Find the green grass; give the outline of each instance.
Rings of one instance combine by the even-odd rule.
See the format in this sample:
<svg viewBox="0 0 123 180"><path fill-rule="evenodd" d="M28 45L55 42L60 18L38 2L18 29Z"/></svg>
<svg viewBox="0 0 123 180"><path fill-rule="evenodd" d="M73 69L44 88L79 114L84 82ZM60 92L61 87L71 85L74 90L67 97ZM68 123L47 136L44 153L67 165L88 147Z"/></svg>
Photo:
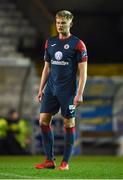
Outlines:
<svg viewBox="0 0 123 180"><path fill-rule="evenodd" d="M123 177L123 157L103 156L90 156L86 157L84 156L80 156L72 157L70 163L70 170L68 171L60 171L55 169L51 170L46 169L40 170L34 168L35 164L40 162L45 159L41 156L2 156L4 157L0 157L0 179L122 179ZM56 157L56 161L57 165L59 165L62 157Z"/></svg>

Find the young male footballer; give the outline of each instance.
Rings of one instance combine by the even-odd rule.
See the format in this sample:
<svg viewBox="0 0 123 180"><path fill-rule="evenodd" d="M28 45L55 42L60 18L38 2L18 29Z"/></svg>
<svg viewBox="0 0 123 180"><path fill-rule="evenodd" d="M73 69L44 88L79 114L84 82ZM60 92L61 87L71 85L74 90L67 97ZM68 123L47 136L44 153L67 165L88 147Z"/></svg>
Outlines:
<svg viewBox="0 0 123 180"><path fill-rule="evenodd" d="M75 110L81 101L82 102L83 93L86 81L87 75L87 52L85 44L77 37L70 33L70 29L72 26L73 14L67 10L63 10L56 13L56 28L58 35L50 38L46 40L45 47L45 52L44 59L45 63L41 79L38 96L38 99L41 103L40 114L40 118L39 123L41 128L43 145L46 157L45 161L41 163L34 166L39 169L50 168L55 168L56 166L55 162L53 144L54 146L54 140L53 133L50 126L52 117L55 114L59 111L59 108L61 108L61 115L63 116L65 132L64 130L64 151L63 158L61 164L56 169L63 170L69 170L69 161L74 143L75 135ZM76 77L77 69L79 70L79 74L78 85L77 84Z"/></svg>

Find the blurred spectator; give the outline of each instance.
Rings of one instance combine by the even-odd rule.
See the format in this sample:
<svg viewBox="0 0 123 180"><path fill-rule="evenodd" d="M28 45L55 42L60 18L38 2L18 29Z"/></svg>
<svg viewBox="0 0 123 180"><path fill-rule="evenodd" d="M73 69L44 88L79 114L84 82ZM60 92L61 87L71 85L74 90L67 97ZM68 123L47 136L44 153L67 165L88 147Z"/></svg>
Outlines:
<svg viewBox="0 0 123 180"><path fill-rule="evenodd" d="M0 118L0 153L1 155L6 154L6 139L7 135L8 125L7 120L3 118Z"/></svg>
<svg viewBox="0 0 123 180"><path fill-rule="evenodd" d="M8 154L16 155L19 154L28 154L27 149L28 146L30 142L29 137L29 127L27 121L25 119L19 118L18 112L14 109L11 109L8 114L7 122L8 124L8 128L6 140Z"/></svg>

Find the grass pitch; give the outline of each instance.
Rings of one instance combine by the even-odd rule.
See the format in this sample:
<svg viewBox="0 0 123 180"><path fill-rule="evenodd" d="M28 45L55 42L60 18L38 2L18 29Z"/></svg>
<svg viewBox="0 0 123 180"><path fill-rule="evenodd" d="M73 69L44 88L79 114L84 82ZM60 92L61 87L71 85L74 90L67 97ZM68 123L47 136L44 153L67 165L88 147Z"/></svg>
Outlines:
<svg viewBox="0 0 123 180"><path fill-rule="evenodd" d="M47 169L39 170L34 168L34 165L44 160L44 157L40 156L2 156L4 157L0 157L0 179L123 179L123 157L103 156L90 156L86 157L84 156L80 156L72 157L70 163L70 170L66 171L60 171L56 169ZM63 157L56 157L56 161L57 165L59 165L62 158Z"/></svg>

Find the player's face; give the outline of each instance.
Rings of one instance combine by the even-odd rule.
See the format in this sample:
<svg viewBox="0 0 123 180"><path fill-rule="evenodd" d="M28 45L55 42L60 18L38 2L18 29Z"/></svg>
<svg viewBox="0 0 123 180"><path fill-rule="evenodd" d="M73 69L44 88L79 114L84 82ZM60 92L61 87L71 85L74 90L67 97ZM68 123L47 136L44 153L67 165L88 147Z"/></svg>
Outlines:
<svg viewBox="0 0 123 180"><path fill-rule="evenodd" d="M58 33L63 34L68 34L70 32L70 28L72 23L71 20L69 20L65 18L61 17L57 17L56 20L56 28Z"/></svg>

